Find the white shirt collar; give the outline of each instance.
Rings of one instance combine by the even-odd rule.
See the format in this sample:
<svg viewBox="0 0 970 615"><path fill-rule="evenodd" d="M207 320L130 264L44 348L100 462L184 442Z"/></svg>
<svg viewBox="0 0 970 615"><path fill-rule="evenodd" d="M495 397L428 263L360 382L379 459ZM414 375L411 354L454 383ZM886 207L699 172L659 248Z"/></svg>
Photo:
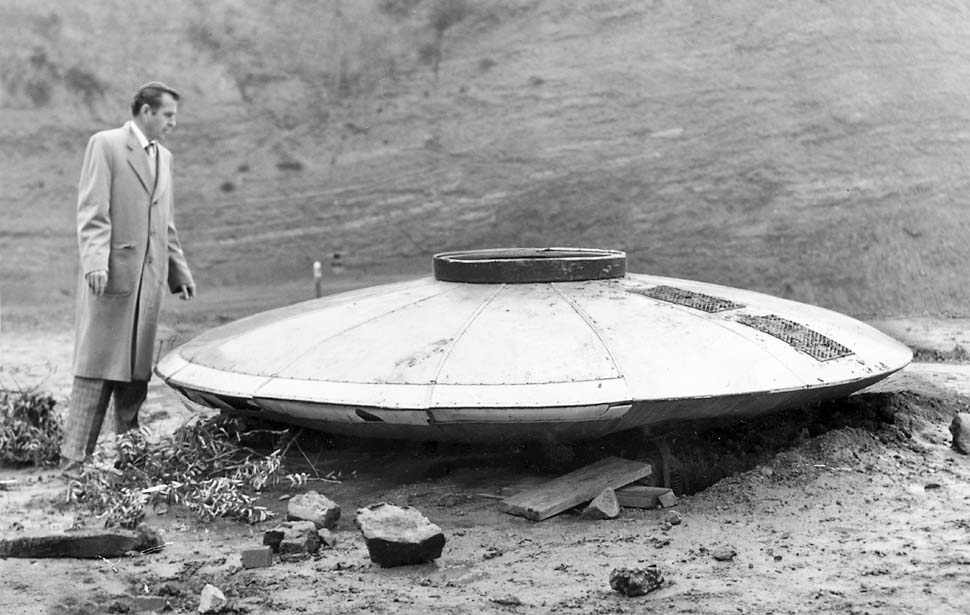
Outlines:
<svg viewBox="0 0 970 615"><path fill-rule="evenodd" d="M135 122L129 119L128 123L132 129L142 149L146 148L150 142L145 136Z"/></svg>

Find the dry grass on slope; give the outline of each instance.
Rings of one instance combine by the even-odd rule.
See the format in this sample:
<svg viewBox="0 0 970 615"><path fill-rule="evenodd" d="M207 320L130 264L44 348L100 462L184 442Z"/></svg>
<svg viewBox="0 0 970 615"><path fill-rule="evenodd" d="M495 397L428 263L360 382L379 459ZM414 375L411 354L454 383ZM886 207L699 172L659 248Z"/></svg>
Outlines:
<svg viewBox="0 0 970 615"><path fill-rule="evenodd" d="M576 244L627 249L634 271L689 277L761 290L862 315L910 313L963 314L970 300L964 264L970 255L964 206L969 57L962 42L970 11L959 2L828 5L807 1L770 7L746 0L725 3L549 2L454 3L440 0L298 3L255 9L224 2L169 6L164 30L147 13L116 32L119 0L63 9L56 2L18 9L10 23L20 31L0 52L38 70L26 49L40 44L58 74L47 101L8 97L0 110L19 153L3 155L5 255L0 276L24 297L40 297L51 284L69 294L74 285L60 255L73 248L70 207L84 134L124 118L112 105L140 78L125 54L138 40L152 70L187 90L180 132L171 140L178 161L179 224L203 285L260 285L304 275L312 261L340 251L352 270L424 272L425 257L436 250L492 246ZM70 113L78 94L65 78L72 66L89 73L105 98Z"/></svg>

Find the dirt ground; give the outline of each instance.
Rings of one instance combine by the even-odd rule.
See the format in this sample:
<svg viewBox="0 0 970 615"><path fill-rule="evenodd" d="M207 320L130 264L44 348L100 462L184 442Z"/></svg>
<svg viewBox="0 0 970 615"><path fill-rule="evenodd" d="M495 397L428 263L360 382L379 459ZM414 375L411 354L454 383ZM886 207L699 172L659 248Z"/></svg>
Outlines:
<svg viewBox="0 0 970 615"><path fill-rule="evenodd" d="M303 435L306 457L289 459L294 470L343 473L341 483L310 482L306 487L325 493L342 506L337 546L301 563L277 563L269 569L242 570L239 550L261 544L261 533L275 521L254 526L228 521L202 524L176 508L163 515L149 513L148 523L162 533L166 548L157 554L111 560L0 560L0 612L69 614L138 612L137 596L163 596L174 614L196 612L200 587L209 582L225 592L227 613L570 613L629 613L653 610L674 613L965 613L970 580L970 522L965 513L970 494L970 459L951 450L948 426L954 413L970 409L970 365L952 361L970 336L966 321L896 320L873 323L913 346L935 362L914 363L902 373L849 400L702 432L684 431L670 438L687 491L675 508L683 522L672 526L662 523L666 511L625 509L616 521L585 521L572 510L538 523L499 512L498 495L547 479L605 453L645 458L649 447L630 437L576 446L572 462L555 462L522 448L510 450L360 441ZM352 523L355 508L382 501L415 506L443 529L447 540L442 557L432 564L384 570L370 562L364 542ZM41 386L63 401L68 392L71 333L67 328L11 331L3 333L0 379L5 386ZM65 487L51 470L0 470L0 479L18 481L0 493L0 536L71 527L75 513L63 504ZM643 597L629 599L609 589L609 574L614 568L657 565L665 578L662 588ZM190 414L164 385L154 381L144 413L147 423L160 433L171 431ZM260 502L283 513L288 489L264 492ZM725 562L712 557L717 548L731 548L737 555Z"/></svg>

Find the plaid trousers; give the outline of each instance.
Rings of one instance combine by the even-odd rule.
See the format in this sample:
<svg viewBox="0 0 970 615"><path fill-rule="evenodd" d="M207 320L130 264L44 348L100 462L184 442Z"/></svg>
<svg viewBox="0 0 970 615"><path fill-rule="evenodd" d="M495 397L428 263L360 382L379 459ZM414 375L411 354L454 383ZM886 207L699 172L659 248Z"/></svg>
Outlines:
<svg viewBox="0 0 970 615"><path fill-rule="evenodd" d="M72 391L61 450L62 457L75 461L83 461L93 452L102 428L109 401L113 398L116 421L115 430L118 434L138 427L137 414L147 396L147 381L124 382L87 378L75 376Z"/></svg>

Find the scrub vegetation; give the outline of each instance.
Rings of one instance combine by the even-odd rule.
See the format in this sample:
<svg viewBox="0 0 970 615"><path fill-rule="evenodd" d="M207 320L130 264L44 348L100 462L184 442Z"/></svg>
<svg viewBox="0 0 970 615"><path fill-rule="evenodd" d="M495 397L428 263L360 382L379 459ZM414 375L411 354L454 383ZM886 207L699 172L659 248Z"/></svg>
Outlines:
<svg viewBox="0 0 970 615"><path fill-rule="evenodd" d="M60 409L56 408L56 402L53 396L46 392L35 390L18 390L0 389L0 465L21 466L34 466L53 465L58 463L62 430L62 422Z"/></svg>
<svg viewBox="0 0 970 615"><path fill-rule="evenodd" d="M144 520L147 506L159 510L177 504L181 505L201 521L207 522L221 516L255 523L270 519L275 514L258 502L258 493L265 488L275 487L282 483L292 487L303 486L309 477L304 473L285 473L282 464L283 449L275 449L268 453L259 453L246 445L246 441L257 436L284 436L289 430L246 429L243 421L220 416L207 419L196 418L178 428L173 434L153 441L149 429L133 430L118 437L115 451L108 453L104 447L99 449L91 463L85 465L78 477L70 482L70 496L87 513L103 518L105 527L119 526L133 529Z"/></svg>

